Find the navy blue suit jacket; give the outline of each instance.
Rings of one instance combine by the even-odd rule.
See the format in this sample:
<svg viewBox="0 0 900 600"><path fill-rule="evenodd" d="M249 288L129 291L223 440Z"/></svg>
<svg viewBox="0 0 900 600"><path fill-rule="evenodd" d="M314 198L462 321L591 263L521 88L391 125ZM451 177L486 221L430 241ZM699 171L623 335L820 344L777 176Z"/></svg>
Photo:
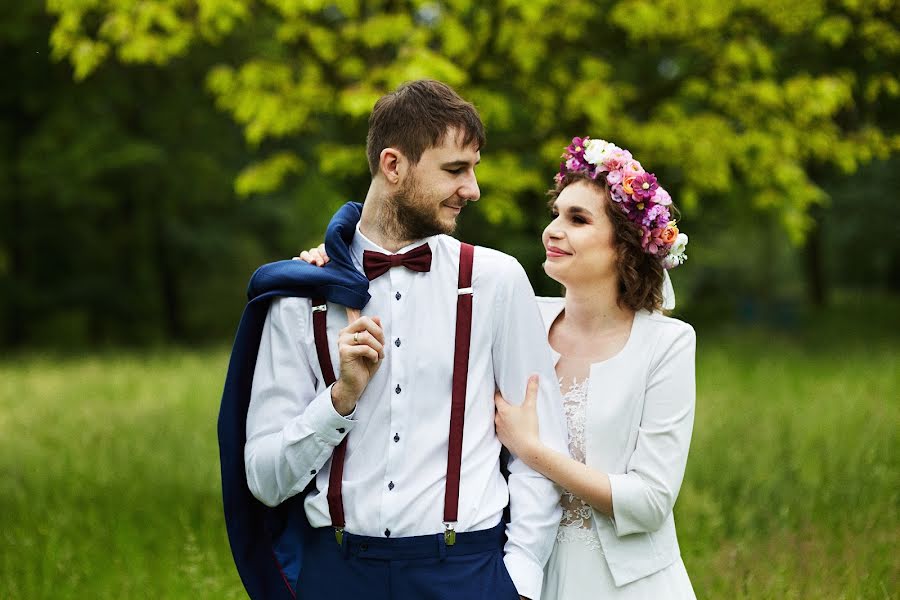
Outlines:
<svg viewBox="0 0 900 600"><path fill-rule="evenodd" d="M218 419L218 432L225 520L234 560L243 583L251 600L292 600L298 596L297 583L303 556L303 537L310 528L303 510L301 493L276 508L267 507L252 496L247 485L244 461L244 448L246 440L246 420L259 345L269 306L273 298L286 296L323 297L331 302L362 310L369 300L368 279L354 268L349 249L362 208L362 204L349 202L336 213L326 230L325 243L330 262L322 268L295 260L285 260L264 265L254 273L248 287L248 303L244 310L233 346Z"/></svg>

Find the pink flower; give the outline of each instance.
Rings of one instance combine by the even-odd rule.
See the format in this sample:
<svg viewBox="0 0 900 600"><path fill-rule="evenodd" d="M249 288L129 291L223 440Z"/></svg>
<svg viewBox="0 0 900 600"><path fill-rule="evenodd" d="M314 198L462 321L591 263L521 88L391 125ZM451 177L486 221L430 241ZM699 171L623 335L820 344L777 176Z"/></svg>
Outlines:
<svg viewBox="0 0 900 600"><path fill-rule="evenodd" d="M648 200L654 196L655 192L659 188L655 174L643 172L636 176L631 184L635 198L639 200Z"/></svg>
<svg viewBox="0 0 900 600"><path fill-rule="evenodd" d="M672 199L669 193L662 187L658 187L654 196L653 197L653 202L660 205L668 206L672 204Z"/></svg>
<svg viewBox="0 0 900 600"><path fill-rule="evenodd" d="M585 166L583 162L577 157L573 156L566 161L565 165L568 171L577 171L581 170Z"/></svg>
<svg viewBox="0 0 900 600"><path fill-rule="evenodd" d="M670 214L668 209L665 205L655 204L647 210L642 220L642 226L651 227L656 224L667 224L670 220Z"/></svg>
<svg viewBox="0 0 900 600"><path fill-rule="evenodd" d="M622 183L622 172L619 170L613 170L608 173L606 179L607 183L611 186L617 185Z"/></svg>
<svg viewBox="0 0 900 600"><path fill-rule="evenodd" d="M640 162L633 159L628 159L623 165L623 171L628 175L637 175L645 172Z"/></svg>
<svg viewBox="0 0 900 600"><path fill-rule="evenodd" d="M642 246L645 251L656 256L666 246L662 236L665 229L665 227L651 229L643 227Z"/></svg>

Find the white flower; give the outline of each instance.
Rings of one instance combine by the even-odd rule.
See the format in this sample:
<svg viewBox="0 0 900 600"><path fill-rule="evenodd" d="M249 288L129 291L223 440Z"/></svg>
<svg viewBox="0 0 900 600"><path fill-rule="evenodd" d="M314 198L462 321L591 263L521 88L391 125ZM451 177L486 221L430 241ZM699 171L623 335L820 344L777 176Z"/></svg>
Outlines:
<svg viewBox="0 0 900 600"><path fill-rule="evenodd" d="M679 258L684 252L688 243L688 236L683 233L679 233L677 237L670 250L669 254Z"/></svg>
<svg viewBox="0 0 900 600"><path fill-rule="evenodd" d="M679 259L670 254L664 257L662 261L662 265L664 269L672 269L680 265Z"/></svg>
<svg viewBox="0 0 900 600"><path fill-rule="evenodd" d="M688 236L683 233L679 233L668 254L663 259L662 264L665 269L672 269L684 263L688 258L686 254L684 254L688 240Z"/></svg>
<svg viewBox="0 0 900 600"><path fill-rule="evenodd" d="M614 144L600 139L590 139L585 145L585 149L584 156L586 161L594 165L598 165L602 163L616 147Z"/></svg>

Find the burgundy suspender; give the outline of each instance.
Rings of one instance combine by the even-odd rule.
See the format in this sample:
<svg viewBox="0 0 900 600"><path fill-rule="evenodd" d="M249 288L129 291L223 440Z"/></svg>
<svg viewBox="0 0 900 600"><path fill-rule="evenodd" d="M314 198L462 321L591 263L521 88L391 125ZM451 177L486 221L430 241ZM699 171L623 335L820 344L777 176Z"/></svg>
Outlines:
<svg viewBox="0 0 900 600"><path fill-rule="evenodd" d="M458 517L458 508L463 432L472 318L472 279L474 246L462 242L460 250L460 257L452 396L444 511L445 541L449 546L455 543L455 527ZM345 523L342 499L342 479L347 440L347 435L333 452L327 497L332 524L335 528L337 541L341 543ZM323 298L315 298L312 303L314 336L317 355L326 385L330 385L336 381L328 349L326 330L327 305Z"/></svg>
<svg viewBox="0 0 900 600"><path fill-rule="evenodd" d="M314 338L318 359L326 386L330 385L336 381L327 343L327 303L325 299L321 297L317 297L312 300Z"/></svg>
<svg viewBox="0 0 900 600"><path fill-rule="evenodd" d="M344 516L341 492L343 469L347 444L347 437L345 436L335 449L332 456L332 463L329 478L329 488L327 499L332 522L338 533L339 543L344 524ZM327 342L327 301L323 298L314 298L312 302L314 338L318 359L326 386L330 386L336 381Z"/></svg>
<svg viewBox="0 0 900 600"><path fill-rule="evenodd" d="M449 432L448 457L445 494L444 520L445 528L445 542L451 546L455 542L455 525L458 519L458 508L464 419L471 334L472 312L472 276L474 249L472 245L462 243L460 251L454 361L452 385L452 399Z"/></svg>

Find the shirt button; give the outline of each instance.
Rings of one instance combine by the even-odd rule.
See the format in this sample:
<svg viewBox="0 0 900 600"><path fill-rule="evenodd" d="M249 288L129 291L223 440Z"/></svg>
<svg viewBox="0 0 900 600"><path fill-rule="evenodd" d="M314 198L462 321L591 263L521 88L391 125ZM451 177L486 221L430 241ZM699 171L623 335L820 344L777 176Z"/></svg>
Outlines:
<svg viewBox="0 0 900 600"><path fill-rule="evenodd" d="M398 337L394 342L396 347L400 347L401 343L401 341Z"/></svg>
<svg viewBox="0 0 900 600"><path fill-rule="evenodd" d="M315 470L317 469L312 469L310 472L311 475L315 475L317 471Z"/></svg>
<svg viewBox="0 0 900 600"><path fill-rule="evenodd" d="M401 388L399 384L398 384L395 389L395 393L398 394L402 393L401 392Z"/></svg>
<svg viewBox="0 0 900 600"><path fill-rule="evenodd" d="M385 537L390 537L391 533L389 529L386 528L384 532Z"/></svg>
<svg viewBox="0 0 900 600"><path fill-rule="evenodd" d="M336 429L337 432L343 434L345 432L345 428L341 427Z"/></svg>
<svg viewBox="0 0 900 600"><path fill-rule="evenodd" d="M388 485L388 489L391 490L393 490L395 486L393 482L391 481Z"/></svg>
<svg viewBox="0 0 900 600"><path fill-rule="evenodd" d="M401 295L399 291L395 294L396 301L397 300L399 301L401 299Z"/></svg>
<svg viewBox="0 0 900 600"><path fill-rule="evenodd" d="M399 434L397 433L395 433L395 435L393 438L393 439L395 443L399 442L400 438Z"/></svg>

